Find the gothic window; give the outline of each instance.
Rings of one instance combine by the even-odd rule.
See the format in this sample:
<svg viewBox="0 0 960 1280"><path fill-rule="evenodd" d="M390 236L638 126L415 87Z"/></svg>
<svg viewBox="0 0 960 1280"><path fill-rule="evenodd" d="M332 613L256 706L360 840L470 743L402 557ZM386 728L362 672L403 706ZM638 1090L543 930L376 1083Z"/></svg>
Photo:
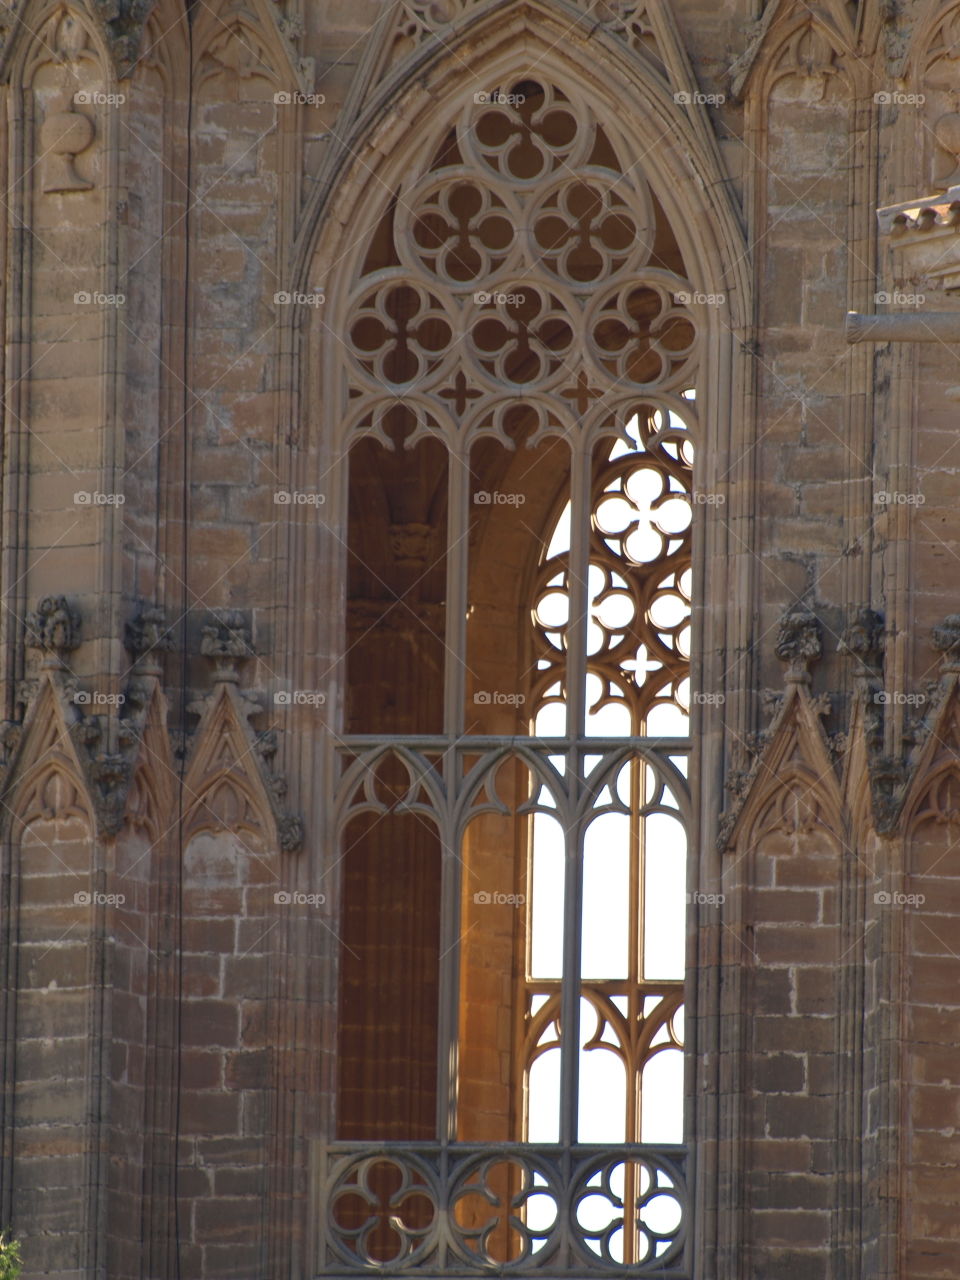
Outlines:
<svg viewBox="0 0 960 1280"><path fill-rule="evenodd" d="M661 205L612 120L600 120L576 89L530 79L490 86L430 139L355 254L347 319L330 381L340 399L347 462L345 690L337 788L342 881L337 1126L323 1175L325 1275L379 1266L431 1275L518 1266L545 1275L680 1273L686 1264L682 1044L691 582L691 513L698 335L679 247Z"/></svg>

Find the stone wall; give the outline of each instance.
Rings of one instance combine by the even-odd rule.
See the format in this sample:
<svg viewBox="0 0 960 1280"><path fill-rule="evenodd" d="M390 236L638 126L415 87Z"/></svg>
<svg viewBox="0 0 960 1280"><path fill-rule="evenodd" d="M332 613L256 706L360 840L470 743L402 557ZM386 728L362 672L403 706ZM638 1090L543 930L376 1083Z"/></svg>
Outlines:
<svg viewBox="0 0 960 1280"><path fill-rule="evenodd" d="M360 1116L376 1114L336 1072L341 866L330 806L346 676L338 664L349 530L336 364L348 303L343 291L372 211L399 187L436 112L516 71L518 57L566 78L638 131L637 165L655 175L699 302L706 374L697 488L715 499L698 508L697 685L713 696L697 719L697 834L690 889L724 899L692 910L688 1113L698 1152L694 1244L697 1280L944 1279L957 1273L957 887L957 544L956 347L944 342L844 346L844 311L952 310L956 302L876 232L875 208L948 186L955 174L960 4L673 0L581 6L565 0L437 5L249 0L104 6L20 0L2 23L5 331L0 574L3 1107L0 1224L22 1237L28 1277L302 1279L311 1275L308 1142L333 1136L338 1095ZM483 1013L480 986L464 990L472 1035L500 1065L496 1090L466 1075L483 1131L500 1134L516 1088L502 1059L516 1029Z"/></svg>

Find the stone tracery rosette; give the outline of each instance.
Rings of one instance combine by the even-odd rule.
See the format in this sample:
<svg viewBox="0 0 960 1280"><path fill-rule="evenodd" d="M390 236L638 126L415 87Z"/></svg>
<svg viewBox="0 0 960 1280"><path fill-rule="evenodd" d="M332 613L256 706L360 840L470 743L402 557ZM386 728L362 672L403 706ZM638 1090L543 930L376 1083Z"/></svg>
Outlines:
<svg viewBox="0 0 960 1280"><path fill-rule="evenodd" d="M368 434L408 446L437 433L462 450L481 433L511 442L503 401L523 397L525 411L537 413L541 433L566 434L583 428L614 431L614 406L629 391L675 396L693 384L698 355L698 324L690 284L658 257L664 215L611 126L600 123L586 101L532 80L494 86L465 105L451 130L436 138L428 167L403 183L381 225L394 265L355 276L344 326L344 427L347 437Z"/></svg>

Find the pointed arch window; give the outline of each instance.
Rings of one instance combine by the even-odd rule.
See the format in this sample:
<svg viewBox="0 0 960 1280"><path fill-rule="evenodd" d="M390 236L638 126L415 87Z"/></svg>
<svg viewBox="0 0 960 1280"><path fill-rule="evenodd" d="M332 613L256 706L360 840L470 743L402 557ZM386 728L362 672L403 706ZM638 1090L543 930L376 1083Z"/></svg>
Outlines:
<svg viewBox="0 0 960 1280"><path fill-rule="evenodd" d="M682 1052L691 594L691 509L699 337L681 253L665 212L617 128L573 88L530 78L491 85L433 137L354 254L345 327L324 373L339 400L348 473L344 709L336 788L342 878L337 1138L323 1150L319 1267L325 1276L384 1268L433 1276L527 1269L543 1276L685 1274L687 1254Z"/></svg>

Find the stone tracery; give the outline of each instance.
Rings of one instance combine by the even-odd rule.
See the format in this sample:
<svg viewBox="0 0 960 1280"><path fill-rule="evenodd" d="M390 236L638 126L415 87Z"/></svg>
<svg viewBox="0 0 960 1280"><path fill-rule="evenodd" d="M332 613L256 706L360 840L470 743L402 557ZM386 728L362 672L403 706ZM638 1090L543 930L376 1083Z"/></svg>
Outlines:
<svg viewBox="0 0 960 1280"><path fill-rule="evenodd" d="M414 175L398 193L388 217L392 264L360 274L347 325L349 430L413 442L424 432L467 439L483 431L509 442L499 401L521 389L546 431L574 430L587 421L601 427L632 392L677 392L690 384L697 352L697 329L684 276L668 267L670 237L649 188L608 126L600 123L587 103L548 84L519 80L477 95L437 146L426 173ZM590 387L591 409L580 413L584 387Z"/></svg>

